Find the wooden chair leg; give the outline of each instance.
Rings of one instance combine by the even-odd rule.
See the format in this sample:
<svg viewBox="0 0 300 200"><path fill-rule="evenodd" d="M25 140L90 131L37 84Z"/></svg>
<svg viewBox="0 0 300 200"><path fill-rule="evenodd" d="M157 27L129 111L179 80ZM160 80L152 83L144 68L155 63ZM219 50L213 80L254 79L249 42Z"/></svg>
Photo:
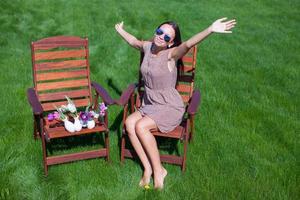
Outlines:
<svg viewBox="0 0 300 200"><path fill-rule="evenodd" d="M33 120L34 120L33 125L34 129L33 127L33 136L36 141L37 137L37 125L35 117Z"/></svg>
<svg viewBox="0 0 300 200"><path fill-rule="evenodd" d="M127 103L124 107L123 112L122 124L121 128L122 126L121 145L121 162L123 165L125 158L125 152L126 136L126 131L125 122L127 117L128 109L128 105ZM134 97L132 94L131 99L131 111L133 114L134 110Z"/></svg>
<svg viewBox="0 0 300 200"><path fill-rule="evenodd" d="M109 145L109 132L106 132L105 135L105 146L107 153L106 159L109 163L110 162L110 158Z"/></svg>
<svg viewBox="0 0 300 200"><path fill-rule="evenodd" d="M132 94L130 98L130 109L131 113L134 113L135 110L134 105L134 94Z"/></svg>
<svg viewBox="0 0 300 200"><path fill-rule="evenodd" d="M185 173L186 167L186 163L187 149L189 138L188 136L190 135L186 135L184 139L184 150L183 155L182 168L181 168L183 173L184 171Z"/></svg>
<svg viewBox="0 0 300 200"><path fill-rule="evenodd" d="M126 135L122 134L121 143L121 163L123 164L124 163L125 151L125 136Z"/></svg>
<svg viewBox="0 0 300 200"><path fill-rule="evenodd" d="M39 117L38 117L34 115L33 116L33 136L35 140L39 138L40 138L40 131L38 126L39 124L38 123Z"/></svg>
<svg viewBox="0 0 300 200"><path fill-rule="evenodd" d="M193 135L194 127L194 116L191 116L190 121L190 128L189 141L190 143L193 139Z"/></svg>
<svg viewBox="0 0 300 200"><path fill-rule="evenodd" d="M43 128L41 128L42 130L40 130L41 134L42 146L43 156L43 160L44 170L45 176L48 176L48 171L47 158L47 154L46 141L44 133L43 134ZM40 119L40 123L41 127L43 127L43 119Z"/></svg>

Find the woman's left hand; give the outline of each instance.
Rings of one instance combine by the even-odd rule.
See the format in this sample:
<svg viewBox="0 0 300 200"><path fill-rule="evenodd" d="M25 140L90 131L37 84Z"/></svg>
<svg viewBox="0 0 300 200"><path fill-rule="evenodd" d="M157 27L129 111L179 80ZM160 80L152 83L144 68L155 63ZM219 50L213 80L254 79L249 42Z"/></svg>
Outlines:
<svg viewBox="0 0 300 200"><path fill-rule="evenodd" d="M227 21L224 21L228 18L223 18L216 20L211 26L211 30L212 32L221 33L232 33L231 29L234 28L234 27L236 23L235 19Z"/></svg>

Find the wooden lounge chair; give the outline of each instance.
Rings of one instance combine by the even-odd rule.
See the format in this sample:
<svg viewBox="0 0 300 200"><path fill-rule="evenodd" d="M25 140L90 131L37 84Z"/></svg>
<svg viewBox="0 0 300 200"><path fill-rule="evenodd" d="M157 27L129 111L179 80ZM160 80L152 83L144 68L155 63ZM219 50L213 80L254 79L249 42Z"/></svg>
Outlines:
<svg viewBox="0 0 300 200"><path fill-rule="evenodd" d="M32 66L34 87L28 89L27 94L28 100L33 110L34 134L34 139L41 138L42 145L43 160L45 175L48 175L48 166L73 161L100 157L104 157L109 160L109 134L107 111L106 113L104 123L100 123L97 119L95 128L91 129L84 128L78 132L71 133L65 130L64 126L58 121L48 121L47 114L55 109L53 105L59 106L67 104L65 97L66 95L73 100L77 108L86 106L93 102L97 105L99 96L105 104L109 106L114 102L108 94L99 84L90 81L89 53L88 46L88 39L71 36L58 36L43 39L31 43L32 57ZM59 138L74 137L93 133L104 133L105 137L105 141L104 148L90 151L54 156L50 156L47 150L48 145L55 139ZM95 98L92 98L92 88L95 93Z"/></svg>
<svg viewBox="0 0 300 200"><path fill-rule="evenodd" d="M196 113L198 105L200 104L200 90L194 90L194 77L195 73L196 59L197 47L194 47L182 58L184 65L178 69L178 76L177 81L176 88L179 92L186 106L186 112L184 116L181 124L172 131L167 133L162 133L159 131L151 131L152 135L159 137L170 138L182 141L184 145L183 149L183 153L179 155L161 155L161 161L172 164L180 165L182 170L185 171L186 167L186 163L187 147L189 142L193 137L194 121L194 117ZM136 154L133 149L126 148L126 142L128 138L125 125L125 121L128 115L134 112L136 108L140 107L143 95L143 82L141 74L139 74L139 82L136 84L131 84L122 94L120 98L116 103L124 107L122 126L121 153L121 162L123 163L125 158L132 158L136 156ZM143 58L143 54L142 52L140 63L141 65Z"/></svg>

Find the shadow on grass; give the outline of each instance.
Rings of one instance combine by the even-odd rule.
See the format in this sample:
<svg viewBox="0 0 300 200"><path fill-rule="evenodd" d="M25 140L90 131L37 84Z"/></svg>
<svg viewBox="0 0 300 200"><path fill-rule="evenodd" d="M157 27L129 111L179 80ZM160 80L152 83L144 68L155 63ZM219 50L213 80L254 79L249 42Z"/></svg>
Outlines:
<svg viewBox="0 0 300 200"><path fill-rule="evenodd" d="M57 154L58 151L74 151L78 148L93 148L95 149L96 147L99 148L99 145L104 147L105 142L104 139L105 135L103 131L102 133L96 133L88 135L81 135L76 137L72 137L56 139L51 140L51 142L47 144L47 150L48 150L50 154Z"/></svg>
<svg viewBox="0 0 300 200"><path fill-rule="evenodd" d="M122 92L114 83L112 79L113 78L108 78L107 82L109 87L113 89L120 97L122 93Z"/></svg>

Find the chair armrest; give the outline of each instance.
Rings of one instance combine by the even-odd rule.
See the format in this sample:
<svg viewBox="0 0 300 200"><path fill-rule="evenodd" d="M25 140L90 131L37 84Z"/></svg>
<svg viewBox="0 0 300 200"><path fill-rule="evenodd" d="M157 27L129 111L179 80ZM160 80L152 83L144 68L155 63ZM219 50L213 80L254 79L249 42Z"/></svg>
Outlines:
<svg viewBox="0 0 300 200"><path fill-rule="evenodd" d="M43 113L43 109L40 102L39 101L34 88L29 88L27 91L27 95L28 101L30 104L32 108L34 114L37 115L41 115Z"/></svg>
<svg viewBox="0 0 300 200"><path fill-rule="evenodd" d="M128 103L129 100L131 96L134 92L136 87L136 84L130 84L125 91L122 92L121 97L117 100L115 100L116 104L123 106Z"/></svg>
<svg viewBox="0 0 300 200"><path fill-rule="evenodd" d="M187 111L190 115L194 115L196 112L201 100L201 95L199 90L195 90L192 95L190 102L188 106Z"/></svg>
<svg viewBox="0 0 300 200"><path fill-rule="evenodd" d="M91 84L92 86L95 90L100 96L106 105L110 105L114 104L114 100L113 100L105 89L97 83L96 82L92 82Z"/></svg>

